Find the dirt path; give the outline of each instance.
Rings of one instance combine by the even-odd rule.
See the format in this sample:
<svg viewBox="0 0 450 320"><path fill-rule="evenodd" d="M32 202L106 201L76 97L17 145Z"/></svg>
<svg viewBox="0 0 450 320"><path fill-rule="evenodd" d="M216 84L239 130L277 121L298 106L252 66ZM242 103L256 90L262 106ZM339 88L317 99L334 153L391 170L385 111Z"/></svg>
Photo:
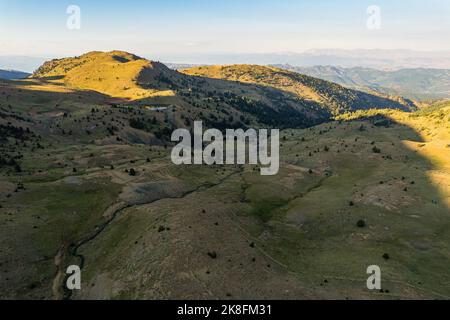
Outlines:
<svg viewBox="0 0 450 320"><path fill-rule="evenodd" d="M60 289L61 287L61 283L63 283L65 278L65 273L63 269L63 264L67 250L67 249L66 245L62 245L54 258L54 263L56 267L56 274L53 281L52 287L53 299L55 300L59 300L63 299L63 294Z"/></svg>
<svg viewBox="0 0 450 320"><path fill-rule="evenodd" d="M85 257L81 254L78 253L80 248L94 240L123 212L128 209L151 204L164 200L173 199L182 199L194 193L204 191L222 184L227 180L237 174L241 173L242 169L229 174L221 178L216 182L208 182L199 185L193 189L184 192L178 195L159 198L143 203L136 204L116 203L111 206L106 210L108 219L103 224L99 226L90 234L77 241L76 243L68 248L64 244L60 249L54 259L57 270L53 283L53 293L54 299L61 300L69 300L72 296L72 291L67 290L65 287L65 279L66 275L62 269L67 256L73 257L79 260L79 266L82 271L85 263Z"/></svg>

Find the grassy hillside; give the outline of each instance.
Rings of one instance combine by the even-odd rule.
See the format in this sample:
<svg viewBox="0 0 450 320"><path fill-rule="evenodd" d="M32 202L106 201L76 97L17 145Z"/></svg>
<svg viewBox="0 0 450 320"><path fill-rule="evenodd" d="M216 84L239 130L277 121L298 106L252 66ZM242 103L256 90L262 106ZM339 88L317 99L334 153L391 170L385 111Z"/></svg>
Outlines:
<svg viewBox="0 0 450 320"><path fill-rule="evenodd" d="M60 93L74 98L66 115L44 110L55 103L33 101L34 112L27 113L27 106L18 109L10 91L0 99L2 141L0 151L0 239L1 298L142 299L207 298L211 299L278 298L370 298L374 299L449 298L450 292L447 285L450 250L448 216L450 205L450 124L448 104L417 113L373 110L343 115L338 120L307 129L287 129L282 132L281 170L278 176L262 177L253 166L173 166L169 156L170 150L150 139L146 128L136 129L129 126L129 119L153 115L158 119L148 127L156 133L174 111L126 111L101 102L101 95L95 103L70 93ZM83 265L83 290L72 295L62 291L65 267L73 263ZM372 263L382 267L383 292L371 292L366 289L366 267ZM21 89L19 97L31 99L31 93Z"/></svg>
<svg viewBox="0 0 450 320"><path fill-rule="evenodd" d="M378 109L388 108L404 110L410 110L415 108L414 103L407 101L397 101L353 90L347 89L337 84L300 74L272 67L259 66L253 65L233 65L229 66L204 66L181 70L185 74L193 75L261 85L276 88L283 91L295 94L300 99L318 103L334 114L363 109L379 108Z"/></svg>
<svg viewBox="0 0 450 320"><path fill-rule="evenodd" d="M170 72L166 67L161 64L143 59L128 53L116 51L106 53L100 52L93 52L77 57L50 61L41 66L32 76L34 79L44 79L53 83L62 83L69 87L84 90L92 90L118 98L139 99L151 97L155 94L160 95L175 95L172 91L158 90L151 88L141 88L139 81L152 80L158 75L165 72ZM141 75L145 72L145 76Z"/></svg>
<svg viewBox="0 0 450 320"><path fill-rule="evenodd" d="M0 298L41 299L275 299L324 298L375 299L450 298L449 282L450 248L449 224L450 198L450 105L443 102L417 112L370 109L332 115L327 106L353 92L334 85L331 93L327 82L271 69L251 67L237 77L235 69L226 76L240 81L226 79L220 68L217 75L189 75L178 73L128 54L120 53L120 64L131 64L135 92L153 92L151 96L123 96L119 87L93 89L95 82L81 89L82 82L78 76L95 67L119 69L112 54L94 53L89 57L50 62L29 79L18 81L0 81L0 286ZM170 135L175 128L192 126L192 120L202 120L209 126L220 128L281 125L280 172L277 176L261 176L257 166L174 166L170 158ZM71 294L63 289L65 268L73 263L82 266L82 290ZM372 292L366 289L366 267L374 264L381 266L383 291ZM90 60L79 66L77 59ZM346 106L353 105L359 100L350 100ZM159 95L170 90L174 95ZM114 83L112 72L107 81Z"/></svg>
<svg viewBox="0 0 450 320"><path fill-rule="evenodd" d="M224 127L224 123L230 123L234 126L265 125L281 127L304 127L327 121L335 114L353 110L373 108L394 108L408 110L414 106L403 103L344 88L328 82L309 77L272 68L248 65L229 67L205 67L186 70L181 73L170 69L159 63L146 60L125 52L114 51L105 53L101 52L92 52L79 57L54 60L46 63L33 74L33 79L52 85L60 85L77 90L91 90L115 98L124 99L124 103L145 106L175 106L184 110L183 116L187 121L177 121L191 123L196 117L209 118L209 126Z"/></svg>
<svg viewBox="0 0 450 320"><path fill-rule="evenodd" d="M70 88L74 90L91 90L118 99L122 99L121 104L144 107L175 107L179 109L183 119L174 119L176 123L182 126L188 126L197 118L207 118L207 125L222 128L227 121L231 125L245 127L251 125L269 125L282 127L289 126L302 127L327 120L330 114L319 105L315 103L304 104L293 96L275 89L256 86L249 86L230 82L199 78L185 75L170 69L159 63L146 60L124 52L113 51L108 53L98 52L92 52L79 57L54 60L46 63L33 74L33 79L41 82L44 87L50 85L56 86L63 84L65 88Z"/></svg>

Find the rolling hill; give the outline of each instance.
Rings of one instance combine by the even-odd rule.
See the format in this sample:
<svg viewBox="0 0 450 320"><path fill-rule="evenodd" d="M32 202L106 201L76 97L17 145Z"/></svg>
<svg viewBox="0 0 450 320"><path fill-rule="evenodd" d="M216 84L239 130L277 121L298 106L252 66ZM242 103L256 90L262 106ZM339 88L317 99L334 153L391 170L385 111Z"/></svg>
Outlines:
<svg viewBox="0 0 450 320"><path fill-rule="evenodd" d="M59 85L78 90L91 90L115 98L126 99L129 103L145 105L152 104L179 107L185 111L184 116L190 117L201 112L209 115L210 123L222 128L223 122L233 118L234 125L260 124L283 127L304 127L329 120L332 116L344 112L361 109L380 108L389 108L405 110L414 110L414 105L407 101L397 101L347 89L329 82L274 68L246 65L227 67L203 67L184 70L180 72L168 68L161 63L150 61L125 52L114 51L112 52L92 52L78 57L53 60L44 64L32 75L33 79L54 85Z"/></svg>
<svg viewBox="0 0 450 320"><path fill-rule="evenodd" d="M328 82L277 69L251 66L212 67L175 72L156 62L151 62L123 52L89 54L79 57L48 62L29 79L14 81L0 80L0 270L0 299L380 299L437 299L450 297L448 266L450 262L449 208L450 204L450 107L448 102L441 102L429 108L415 112L387 109L377 110L358 107L363 101L395 107L398 102L346 89ZM191 126L193 120L202 120L210 126L224 128L251 126L282 125L280 151L280 172L277 176L262 177L253 165L207 166L176 166L171 161L170 136L174 128ZM64 289L66 267L74 264L82 267L82 291L70 292ZM367 267L374 264L381 266L383 290L370 292L366 287Z"/></svg>
<svg viewBox="0 0 450 320"><path fill-rule="evenodd" d="M45 63L33 73L32 78L37 79L42 79L54 83L61 83L68 87L83 90L91 90L114 97L132 99L141 99L150 97L156 93L159 95L174 95L169 91L159 90L149 87L143 88L144 84L157 82L157 77L161 77L165 74L173 74L173 72L163 65L159 63L149 61L125 52L114 51L109 53L97 52L91 52L78 57L53 60Z"/></svg>
<svg viewBox="0 0 450 320"><path fill-rule="evenodd" d="M448 267L449 263L450 151L449 105L445 103L414 113L389 110L360 110L355 113L340 115L337 120L304 129L286 129L281 132L280 174L262 178L253 166L174 166L170 159L170 150L161 143L161 135L182 110L172 108L156 111L110 104L111 97L90 91L77 91L56 85L43 85L35 81L0 82L0 258L0 299L374 299L437 299L450 297ZM65 269L74 264L82 266L82 291L70 293L64 289ZM374 263L382 268L383 291L368 291L366 268Z"/></svg>
<svg viewBox="0 0 450 320"><path fill-rule="evenodd" d="M412 101L402 100L395 101L382 97L354 90L347 89L337 84L294 72L290 72L279 68L253 65L232 65L228 66L203 66L181 70L185 74L245 83L261 85L274 88L291 93L300 99L317 103L321 105L335 115L345 112L353 111L361 109L371 109L376 108L381 109L388 108L399 109L407 111L413 110L416 107Z"/></svg>

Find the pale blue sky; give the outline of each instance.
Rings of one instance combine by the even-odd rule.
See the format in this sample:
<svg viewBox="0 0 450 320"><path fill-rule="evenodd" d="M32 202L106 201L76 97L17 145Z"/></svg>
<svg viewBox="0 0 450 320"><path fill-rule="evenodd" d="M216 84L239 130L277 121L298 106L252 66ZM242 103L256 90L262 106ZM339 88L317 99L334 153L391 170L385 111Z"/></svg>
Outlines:
<svg viewBox="0 0 450 320"><path fill-rule="evenodd" d="M259 53L300 52L310 49L330 48L351 49L400 49L450 51L450 0L238 0L130 0L124 1L66 0L0 0L0 55L55 56L75 55L92 50L105 50L120 49L147 56L172 56L177 54L214 53ZM66 9L71 3L81 7L81 30L66 29ZM373 31L366 27L368 5L378 5L381 9L381 30Z"/></svg>

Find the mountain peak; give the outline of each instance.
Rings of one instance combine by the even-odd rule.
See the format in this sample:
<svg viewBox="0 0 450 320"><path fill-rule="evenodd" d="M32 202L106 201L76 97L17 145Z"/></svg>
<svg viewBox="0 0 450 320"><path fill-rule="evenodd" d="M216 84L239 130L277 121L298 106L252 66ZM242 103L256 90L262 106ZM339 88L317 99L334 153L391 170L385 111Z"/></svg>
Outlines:
<svg viewBox="0 0 450 320"><path fill-rule="evenodd" d="M69 87L86 90L94 90L114 97L132 99L140 99L148 97L156 93L150 89L154 79L162 76L169 77L176 72L169 69L161 63L150 61L128 52L116 50L108 52L94 51L75 57L51 60L43 64L31 77L57 83L61 83ZM146 88L141 87L141 82L146 83Z"/></svg>
<svg viewBox="0 0 450 320"><path fill-rule="evenodd" d="M102 58L106 57L110 57L118 61L118 62L125 63L138 60L147 60L134 54L124 51L116 50L115 50L107 52L97 51L88 52L80 57Z"/></svg>

